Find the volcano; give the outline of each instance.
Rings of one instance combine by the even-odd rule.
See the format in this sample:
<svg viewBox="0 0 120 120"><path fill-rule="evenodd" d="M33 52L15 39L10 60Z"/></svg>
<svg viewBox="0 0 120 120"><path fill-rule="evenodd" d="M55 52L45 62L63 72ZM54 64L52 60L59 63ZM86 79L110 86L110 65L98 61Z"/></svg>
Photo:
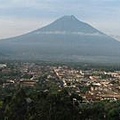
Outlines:
<svg viewBox="0 0 120 120"><path fill-rule="evenodd" d="M79 61L100 62L119 62L120 56L120 42L116 40L102 32L93 27L92 26L77 19L75 16L71 15L72 16L64 16L56 20L52 23L46 26L36 30L23 35L12 38L5 39L0 41L0 50L1 56L0 54L0 59L25 60L34 60L53 61L63 61L61 62L68 61L79 62Z"/></svg>

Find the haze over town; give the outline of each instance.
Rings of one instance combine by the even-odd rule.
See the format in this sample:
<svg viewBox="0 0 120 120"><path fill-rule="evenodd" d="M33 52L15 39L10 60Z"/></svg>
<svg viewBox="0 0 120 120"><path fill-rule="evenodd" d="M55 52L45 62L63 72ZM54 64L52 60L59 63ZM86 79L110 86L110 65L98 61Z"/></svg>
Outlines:
<svg viewBox="0 0 120 120"><path fill-rule="evenodd" d="M64 15L73 15L75 16L82 21L86 22L103 32L116 38L120 39L119 35L120 31L119 22L120 16L119 11L120 13L120 1L118 0L100 0L102 1L94 0L66 0L62 1L54 0L43 0L45 1L39 0L0 0L0 28L2 28L0 32L0 39L16 36L23 34L41 27L48 24L49 23L53 22L55 19L60 17Z"/></svg>

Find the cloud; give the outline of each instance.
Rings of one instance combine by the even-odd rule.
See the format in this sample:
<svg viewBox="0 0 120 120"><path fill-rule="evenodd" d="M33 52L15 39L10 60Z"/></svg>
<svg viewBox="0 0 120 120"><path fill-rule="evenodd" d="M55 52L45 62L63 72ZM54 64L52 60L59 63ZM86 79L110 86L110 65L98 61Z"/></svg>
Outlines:
<svg viewBox="0 0 120 120"><path fill-rule="evenodd" d="M87 36L104 36L104 34L101 34L97 32L93 33L89 33L79 32L73 32L59 31L47 31L43 32L34 32L34 34L44 34L48 35L52 34L57 35L70 35L68 34L72 35L70 34L74 35Z"/></svg>
<svg viewBox="0 0 120 120"><path fill-rule="evenodd" d="M62 1L54 0L1 0L0 3L0 14L3 16L21 17L38 17L36 18L51 16L55 17L59 15L59 16L67 14L81 15L83 17L89 16L93 17L97 15L97 17L99 16L101 17L102 15L118 13L119 12L115 12L119 10L120 10L119 6L120 4L120 2L116 2L118 1L116 0L113 2L113 0L100 0L102 1L94 0L87 0L89 1L83 0L66 0Z"/></svg>

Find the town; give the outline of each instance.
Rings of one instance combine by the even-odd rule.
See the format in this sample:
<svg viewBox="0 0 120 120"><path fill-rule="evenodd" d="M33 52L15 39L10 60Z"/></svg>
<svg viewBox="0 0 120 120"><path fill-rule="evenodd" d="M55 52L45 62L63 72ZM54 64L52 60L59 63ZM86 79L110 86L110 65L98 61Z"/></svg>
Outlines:
<svg viewBox="0 0 120 120"><path fill-rule="evenodd" d="M44 65L33 63L16 63L18 62L10 64L4 63L0 63L0 88L3 90L7 88L9 90L13 89L17 87L26 88L33 88L39 85L42 87L43 91L48 91L52 89L54 89L58 91L60 91L64 88L68 89L72 92L82 97L84 102L92 102L104 100L108 100L115 101L120 100L120 70L108 71L97 69L83 69L65 65Z"/></svg>

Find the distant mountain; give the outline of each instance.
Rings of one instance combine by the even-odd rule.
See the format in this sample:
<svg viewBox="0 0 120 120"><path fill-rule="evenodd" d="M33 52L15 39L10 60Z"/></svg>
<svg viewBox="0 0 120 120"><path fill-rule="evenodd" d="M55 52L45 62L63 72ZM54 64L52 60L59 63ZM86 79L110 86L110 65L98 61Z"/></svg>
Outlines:
<svg viewBox="0 0 120 120"><path fill-rule="evenodd" d="M29 60L43 60L48 61L46 60L59 61L72 61L77 62L81 61L96 62L119 62L120 52L120 42L110 37L86 23L79 21L76 17L72 16L62 16L64 17L58 19L52 23L42 28L36 30L27 34L26 34L16 37L3 40L0 41L0 51L7 56L5 59L10 59Z"/></svg>

